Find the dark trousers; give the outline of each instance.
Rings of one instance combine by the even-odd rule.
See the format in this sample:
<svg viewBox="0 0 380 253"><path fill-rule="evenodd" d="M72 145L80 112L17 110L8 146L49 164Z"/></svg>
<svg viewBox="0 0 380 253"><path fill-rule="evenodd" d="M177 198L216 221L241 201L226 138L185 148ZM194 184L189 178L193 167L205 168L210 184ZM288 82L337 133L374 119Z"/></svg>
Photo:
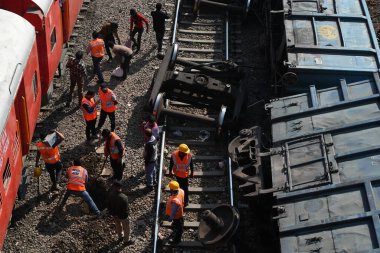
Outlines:
<svg viewBox="0 0 380 253"><path fill-rule="evenodd" d="M96 126L96 119L97 121L96 117L94 120L86 121L86 139L89 140L91 139L91 133L94 136L96 136L96 129L95 124Z"/></svg>
<svg viewBox="0 0 380 253"><path fill-rule="evenodd" d="M110 160L112 169L113 169L114 177L117 180L122 180L123 175L124 165L122 162L118 162L118 160L115 160L111 158Z"/></svg>
<svg viewBox="0 0 380 253"><path fill-rule="evenodd" d="M97 57L92 57L94 72L97 76L99 80L99 82L104 82L104 80L100 67L100 62L101 62L103 57L95 58Z"/></svg>
<svg viewBox="0 0 380 253"><path fill-rule="evenodd" d="M156 31L156 39L158 48L158 52L161 52L162 50L163 40L165 31L164 30L162 31Z"/></svg>
<svg viewBox="0 0 380 253"><path fill-rule="evenodd" d="M58 183L61 176L62 172L63 165L61 161L56 162L58 163L52 164L46 164L45 162L45 166L49 174L51 181L53 185L53 187L56 187Z"/></svg>
<svg viewBox="0 0 380 253"><path fill-rule="evenodd" d="M180 187L184 192L184 199L185 203L183 204L187 205L189 201L188 192L188 178L181 178L176 176L176 179L180 186Z"/></svg>
<svg viewBox="0 0 380 253"><path fill-rule="evenodd" d="M121 60L122 62L121 61L121 66L123 70L123 74L122 78L125 79L127 74L129 73L130 62L132 57L132 56L125 54L124 54Z"/></svg>
<svg viewBox="0 0 380 253"><path fill-rule="evenodd" d="M106 112L102 110L101 111L100 116L97 129L99 129L100 130L103 126L105 122L107 116L107 114L111 122L111 131L112 133L115 129L115 112Z"/></svg>
<svg viewBox="0 0 380 253"><path fill-rule="evenodd" d="M70 104L72 101L73 94L76 84L78 87L78 103L80 107L83 96L82 91L83 93L83 78L71 78L70 81L70 85L69 96L67 102L67 104Z"/></svg>
<svg viewBox="0 0 380 253"><path fill-rule="evenodd" d="M109 59L112 59L112 55L109 43L112 42L115 44L115 39L112 33L110 34L108 34L104 39L105 47L107 54L109 57Z"/></svg>
<svg viewBox="0 0 380 253"><path fill-rule="evenodd" d="M180 241L182 237L183 232L184 220L185 219L181 218L179 219L173 219L172 225L173 233L173 240L176 241Z"/></svg>
<svg viewBox="0 0 380 253"><path fill-rule="evenodd" d="M144 30L144 28L139 28L135 27L132 32L130 36L132 41L134 42L133 46L136 46L137 47L137 51L139 51L141 46L141 40L142 34ZM138 33L137 40L137 41L136 43L136 39L133 37L137 34L135 33Z"/></svg>

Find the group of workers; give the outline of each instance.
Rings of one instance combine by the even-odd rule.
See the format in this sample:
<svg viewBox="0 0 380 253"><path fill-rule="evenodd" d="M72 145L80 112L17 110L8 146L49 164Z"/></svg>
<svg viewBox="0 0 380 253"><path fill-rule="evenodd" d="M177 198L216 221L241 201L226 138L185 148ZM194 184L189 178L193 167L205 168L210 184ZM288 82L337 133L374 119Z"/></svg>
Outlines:
<svg viewBox="0 0 380 253"><path fill-rule="evenodd" d="M104 83L105 81L100 65L106 52L108 56L107 62L112 62L114 54L118 61L123 72L121 79L125 80L129 72L130 64L132 57L140 51L141 47L141 40L145 24L147 32L149 31L149 24L148 19L144 17L141 13L132 8L130 11L130 39L133 44L126 43L125 45L121 45L121 41L118 32L119 23L113 22L107 22L101 27L100 31L93 31L92 35L92 39L89 43L87 49L87 53L91 55L93 66L93 73L97 75L98 79L98 83ZM70 90L66 106L70 106L75 86L77 86L78 92L78 104L81 105L84 80L87 76L85 64L82 59L83 55L83 51L77 51L74 57L69 58L66 66L70 71ZM162 48L165 31L165 19L168 19L169 17L166 11L162 11L162 3L156 3L156 10L151 12L153 23L153 28L156 34L157 47L158 53L162 53ZM137 41L135 38L137 33Z"/></svg>
<svg viewBox="0 0 380 253"><path fill-rule="evenodd" d="M193 176L193 165L192 156L190 150L186 144L181 144L176 151L172 153L170 161L169 176L173 178L173 172L177 181L172 180L168 185L170 191L170 195L167 201L165 213L172 222L173 233L168 243L175 244L180 242L183 232L183 223L184 209L188 204L188 178ZM128 198L122 191L122 182L124 163L123 159L125 150L121 139L113 132L107 129L103 129L102 136L105 142L104 154L110 158L114 181L108 201L108 208L110 213L113 217L115 223L115 227L119 240L123 240L127 245L131 244L135 241L130 240L130 232L128 202ZM58 146L64 139L63 134L55 130L50 132L46 137L36 144L38 150L36 160L36 167L39 166L40 157L42 157L51 180L52 184L51 191L56 191L60 190L58 185L63 167L60 157ZM69 196L73 195L81 197L88 205L90 210L99 217L103 217L101 212L87 191L85 185L88 180L88 172L82 165L80 159L75 159L72 164L67 170L67 177L66 192L61 203L62 208ZM156 176L157 142L159 138L159 128L152 115L147 122L143 122L144 136L145 143L144 148L144 155L147 189L152 190L157 183Z"/></svg>
<svg viewBox="0 0 380 253"><path fill-rule="evenodd" d="M104 153L106 157L110 156L110 161L113 172L113 182L108 200L108 210L113 217L118 238L128 244L132 244L134 240L130 240L130 232L128 204L128 197L122 192L125 149L120 137L114 132L116 127L115 118L118 103L115 93L107 87L100 68L100 64L106 51L109 57L109 63L113 58L112 53L119 59L123 74L122 79L125 79L129 71L129 67L132 56L141 49L141 39L145 25L148 33L149 29L148 20L140 13L131 8L130 13L130 38L133 43L132 48L121 45L120 39L117 32L118 24L114 22L108 22L104 24L99 32L95 31L92 34L93 39L89 44L87 51L92 57L94 74L98 76L100 86L98 91L99 99L95 100L95 91L88 90L83 98L82 91L87 68L83 62L83 52L79 51L75 54L75 58L70 58L66 66L70 69L70 90L66 106L70 106L75 86L78 86L78 103L83 113L84 120L86 124L85 133L87 143L99 138L100 131L104 145ZM165 213L173 223L173 234L168 243L177 243L181 241L183 230L183 217L184 209L188 204L189 200L188 193L188 178L193 176L194 169L191 152L186 144L182 144L171 155L169 170L169 177L176 176L176 181L171 181L168 186L170 190L170 196L167 201ZM60 191L58 184L62 173L63 166L58 147L65 138L63 134L53 129L36 144L38 150L36 160L36 167L38 167L41 156L52 182L51 191ZM156 184L156 166L158 143L160 137L159 129L154 116L150 115L147 121L142 123L142 128L144 135L144 149L143 156L145 167L147 189L153 190ZM85 184L88 180L88 172L82 165L80 159L75 159L67 170L67 177L66 192L61 203L63 206L70 195L80 196L88 205L90 210L98 217L102 217L102 213L86 190ZM151 12L153 19L153 25L156 35L158 53L162 53L162 47L165 30L165 19L170 18L162 9L161 3L156 3L156 10ZM111 129L102 129L108 115L111 125ZM100 102L100 117L97 127L97 107ZM134 38L137 33L137 42Z"/></svg>

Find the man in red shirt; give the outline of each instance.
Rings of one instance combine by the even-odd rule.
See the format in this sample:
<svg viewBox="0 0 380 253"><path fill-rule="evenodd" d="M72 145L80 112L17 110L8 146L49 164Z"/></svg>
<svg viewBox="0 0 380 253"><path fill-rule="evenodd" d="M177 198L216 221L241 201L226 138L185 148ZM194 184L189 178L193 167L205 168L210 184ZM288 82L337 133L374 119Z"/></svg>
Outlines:
<svg viewBox="0 0 380 253"><path fill-rule="evenodd" d="M149 32L149 28L148 21L143 15L132 8L131 10L130 8L130 16L131 14L130 21L130 37L134 44L133 43L133 48L136 47L136 53L140 50L141 44L141 39L144 28L143 24L145 23L147 31L148 32ZM138 34L137 43L134 37L138 32Z"/></svg>

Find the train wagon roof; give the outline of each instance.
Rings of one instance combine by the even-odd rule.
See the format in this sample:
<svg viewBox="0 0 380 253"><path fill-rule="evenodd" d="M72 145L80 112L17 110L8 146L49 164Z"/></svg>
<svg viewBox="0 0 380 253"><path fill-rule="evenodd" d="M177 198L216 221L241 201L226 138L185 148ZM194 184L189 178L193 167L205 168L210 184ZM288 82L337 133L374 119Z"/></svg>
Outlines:
<svg viewBox="0 0 380 253"><path fill-rule="evenodd" d="M35 31L33 26L27 21L20 16L8 11L2 10L0 8L0 33L2 36L0 42L0 57L1 61L0 68L0 132L4 127L9 112L19 87L24 71L26 65L35 40Z"/></svg>
<svg viewBox="0 0 380 253"><path fill-rule="evenodd" d="M347 79L348 82L361 80L367 77L368 73L380 71L380 50L377 42L376 35L365 0L353 0L347 1L335 0L327 1L307 0L293 1L283 0L284 9L286 14L284 20L286 40L287 65L289 70L297 74L299 80L298 85L289 87L289 91L305 90L311 81L319 88L332 87L323 85L330 84L323 81L331 80L337 81L348 72Z"/></svg>
<svg viewBox="0 0 380 253"><path fill-rule="evenodd" d="M349 182L361 178L380 176L380 82L379 77L376 73L373 79L349 84L342 80L340 87L321 90L317 90L312 86L309 93L284 98L274 101L267 107L271 109L272 120L273 152L271 156L272 178L274 188L287 191L295 191L327 184L338 184L344 182Z"/></svg>
<svg viewBox="0 0 380 253"><path fill-rule="evenodd" d="M44 15L45 16L47 15L50 8L53 2L53 0L33 0L34 3L40 8Z"/></svg>

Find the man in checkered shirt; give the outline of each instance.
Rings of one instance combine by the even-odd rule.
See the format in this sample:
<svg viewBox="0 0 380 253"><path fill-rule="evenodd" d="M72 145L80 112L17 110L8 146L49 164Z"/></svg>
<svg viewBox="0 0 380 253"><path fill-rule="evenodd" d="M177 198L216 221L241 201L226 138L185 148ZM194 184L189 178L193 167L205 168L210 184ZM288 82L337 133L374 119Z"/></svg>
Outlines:
<svg viewBox="0 0 380 253"><path fill-rule="evenodd" d="M69 96L67 101L66 106L69 107L72 100L73 93L76 85L79 87L77 87L78 93L78 104L80 108L81 104L81 103L83 96L82 91L83 93L83 86L84 80L86 77L86 68L84 63L82 60L83 56L83 52L81 51L77 51L79 52L76 52L75 58L71 57L69 59L66 65L66 66L70 71L70 83L71 83L70 87Z"/></svg>

